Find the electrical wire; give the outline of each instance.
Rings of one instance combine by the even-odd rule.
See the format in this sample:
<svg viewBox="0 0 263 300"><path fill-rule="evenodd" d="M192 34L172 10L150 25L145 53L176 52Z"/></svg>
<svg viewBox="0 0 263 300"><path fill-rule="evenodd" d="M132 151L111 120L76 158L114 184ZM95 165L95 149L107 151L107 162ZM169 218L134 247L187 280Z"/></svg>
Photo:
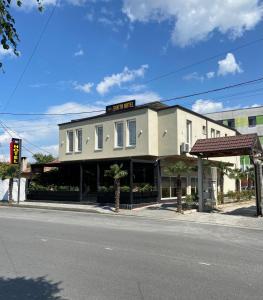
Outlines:
<svg viewBox="0 0 263 300"><path fill-rule="evenodd" d="M17 82L14 88L6 102L3 107L3 109L4 111L9 104L16 92L18 88L21 83L24 76L35 54L37 51L44 34L53 16L57 6L56 2L54 6L55 7L53 7L41 32L36 43L28 60L22 72L19 77Z"/></svg>
<svg viewBox="0 0 263 300"><path fill-rule="evenodd" d="M237 84L228 85L220 88L216 88L214 89L197 92L190 94L183 95L161 100L158 102L164 103L176 100L180 100L189 98L202 95L213 93L225 90L233 89L234 88L238 88L242 86L246 86L251 84L255 84L259 83L263 81L263 77L259 77L259 78L247 81L237 83ZM74 112L62 113L22 113L4 112L0 112L0 115L4 115L23 116L59 116L76 115L87 114L101 112L105 112L105 110L93 110L91 111ZM148 101L149 104L152 101Z"/></svg>
<svg viewBox="0 0 263 300"><path fill-rule="evenodd" d="M171 76L177 73L188 69L192 67L197 66L204 63L215 59L230 52L234 52L250 46L263 41L263 37L260 38L241 45L237 47L232 48L220 53L214 55L209 57L193 63L179 68L173 71L168 72L157 76L143 82L142 84L146 84L155 81Z"/></svg>

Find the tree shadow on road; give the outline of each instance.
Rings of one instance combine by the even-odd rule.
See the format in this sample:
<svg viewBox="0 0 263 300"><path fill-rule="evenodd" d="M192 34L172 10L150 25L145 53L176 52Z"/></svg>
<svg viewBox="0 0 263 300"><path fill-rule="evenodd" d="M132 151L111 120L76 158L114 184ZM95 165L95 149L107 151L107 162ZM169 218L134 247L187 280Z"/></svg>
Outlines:
<svg viewBox="0 0 263 300"><path fill-rule="evenodd" d="M44 277L32 278L21 277L11 278L6 278L0 277L0 299L7 300L67 300L64 298L62 298L58 295L61 290L59 286L62 282L54 283L48 280Z"/></svg>

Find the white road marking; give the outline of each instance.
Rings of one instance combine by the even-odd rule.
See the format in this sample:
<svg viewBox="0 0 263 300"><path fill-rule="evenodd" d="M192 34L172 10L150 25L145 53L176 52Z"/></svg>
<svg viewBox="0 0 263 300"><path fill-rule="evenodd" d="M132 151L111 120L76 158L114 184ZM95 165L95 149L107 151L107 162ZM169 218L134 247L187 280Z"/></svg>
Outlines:
<svg viewBox="0 0 263 300"><path fill-rule="evenodd" d="M199 263L200 265L211 266L211 264L210 263L200 262Z"/></svg>
<svg viewBox="0 0 263 300"><path fill-rule="evenodd" d="M112 251L114 249L107 247L104 249L107 250Z"/></svg>
<svg viewBox="0 0 263 300"><path fill-rule="evenodd" d="M41 241L43 242L47 242L49 240L45 239L42 238Z"/></svg>

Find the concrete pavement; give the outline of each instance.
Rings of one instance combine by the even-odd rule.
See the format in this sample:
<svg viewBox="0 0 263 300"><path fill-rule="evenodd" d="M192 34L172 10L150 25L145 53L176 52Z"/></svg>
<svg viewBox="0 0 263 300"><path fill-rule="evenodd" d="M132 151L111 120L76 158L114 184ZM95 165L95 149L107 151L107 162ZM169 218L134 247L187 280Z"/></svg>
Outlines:
<svg viewBox="0 0 263 300"><path fill-rule="evenodd" d="M172 204L159 204L132 210L127 210L121 209L119 215L134 216L150 219L167 220L174 220L191 222L220 225L263 230L263 217L256 218L255 215L256 210L253 201L247 201L249 202L228 204L221 206L219 211L215 213L200 213L195 210L181 214L176 213L176 207ZM30 202L22 202L18 205L22 208L34 208L82 212L93 213L97 213L111 215L116 215L113 208L107 206L103 207L91 204L59 203L41 202L34 201ZM240 212L244 215L239 215Z"/></svg>
<svg viewBox="0 0 263 300"><path fill-rule="evenodd" d="M137 217L118 216L47 210L8 208L0 207L0 299L8 300L65 299L80 300L99 299L103 300L150 299L248 299L261 299L263 291L262 281L263 269L263 243L261 230L246 229L177 221L156 220Z"/></svg>

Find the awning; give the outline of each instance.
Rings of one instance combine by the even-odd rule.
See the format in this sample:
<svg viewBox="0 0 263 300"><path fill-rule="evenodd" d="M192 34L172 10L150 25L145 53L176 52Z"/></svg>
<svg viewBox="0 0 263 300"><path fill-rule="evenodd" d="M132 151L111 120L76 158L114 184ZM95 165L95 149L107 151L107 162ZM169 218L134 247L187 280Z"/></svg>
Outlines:
<svg viewBox="0 0 263 300"><path fill-rule="evenodd" d="M190 152L191 156L192 155L204 157L218 157L231 156L252 155L262 153L262 147L257 134L246 134L242 135L214 138L204 139L200 139L196 141Z"/></svg>

